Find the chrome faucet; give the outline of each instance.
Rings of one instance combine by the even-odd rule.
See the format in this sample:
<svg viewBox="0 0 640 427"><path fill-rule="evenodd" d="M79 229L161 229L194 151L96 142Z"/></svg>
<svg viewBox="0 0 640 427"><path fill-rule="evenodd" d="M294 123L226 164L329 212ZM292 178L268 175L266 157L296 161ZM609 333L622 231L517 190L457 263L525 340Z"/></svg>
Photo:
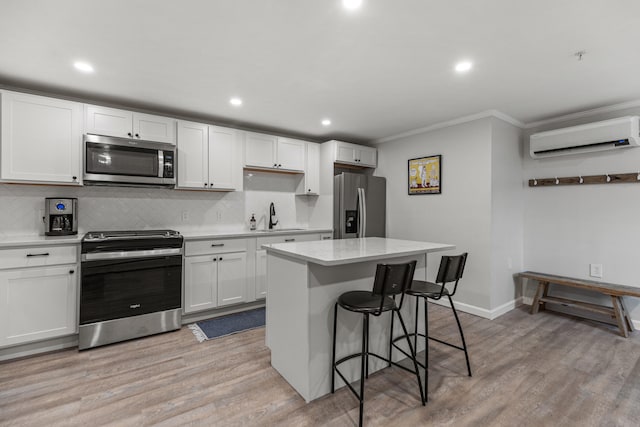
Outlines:
<svg viewBox="0 0 640 427"><path fill-rule="evenodd" d="M278 221L275 211L275 207L273 202L271 202L270 205L269 224L269 229L273 229L274 226L277 225Z"/></svg>

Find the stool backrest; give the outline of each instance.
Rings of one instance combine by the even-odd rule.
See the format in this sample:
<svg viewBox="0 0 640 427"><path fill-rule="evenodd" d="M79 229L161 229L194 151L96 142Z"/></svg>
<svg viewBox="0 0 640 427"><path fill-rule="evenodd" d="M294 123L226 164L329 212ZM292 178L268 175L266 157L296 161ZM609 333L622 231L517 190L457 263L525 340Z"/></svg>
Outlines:
<svg viewBox="0 0 640 427"><path fill-rule="evenodd" d="M444 286L448 283L455 282L454 288L450 293L451 297L455 294L459 280L462 278L467 258L468 253L464 253L456 256L442 256L441 261L436 280L436 283L442 284L443 290L444 292Z"/></svg>
<svg viewBox="0 0 640 427"><path fill-rule="evenodd" d="M372 294L377 295L394 297L400 294L400 302L397 307L401 309L404 296L404 292L410 285L413 279L416 265L416 259L407 263L397 264L379 264L377 265ZM382 308L384 304L384 298L381 298L381 305L378 313L382 312Z"/></svg>

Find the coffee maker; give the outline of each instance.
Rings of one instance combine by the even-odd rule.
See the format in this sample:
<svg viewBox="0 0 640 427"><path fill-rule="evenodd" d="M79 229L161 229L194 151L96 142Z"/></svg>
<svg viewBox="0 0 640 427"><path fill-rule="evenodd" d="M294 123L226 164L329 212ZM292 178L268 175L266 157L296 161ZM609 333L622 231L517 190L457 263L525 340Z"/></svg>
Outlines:
<svg viewBox="0 0 640 427"><path fill-rule="evenodd" d="M45 235L52 236L73 235L77 234L77 198L45 198Z"/></svg>

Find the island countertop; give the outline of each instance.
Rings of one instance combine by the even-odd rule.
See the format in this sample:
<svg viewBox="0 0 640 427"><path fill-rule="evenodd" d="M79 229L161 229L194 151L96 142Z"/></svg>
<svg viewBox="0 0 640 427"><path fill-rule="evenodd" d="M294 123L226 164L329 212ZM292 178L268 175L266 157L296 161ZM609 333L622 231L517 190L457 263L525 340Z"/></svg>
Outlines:
<svg viewBox="0 0 640 427"><path fill-rule="evenodd" d="M455 249L455 245L429 242L424 242L374 237L366 237L368 238L327 240L319 241L297 242L270 244L262 245L262 248L270 252L325 266L341 265L366 261L372 261L397 257L421 254L451 249Z"/></svg>

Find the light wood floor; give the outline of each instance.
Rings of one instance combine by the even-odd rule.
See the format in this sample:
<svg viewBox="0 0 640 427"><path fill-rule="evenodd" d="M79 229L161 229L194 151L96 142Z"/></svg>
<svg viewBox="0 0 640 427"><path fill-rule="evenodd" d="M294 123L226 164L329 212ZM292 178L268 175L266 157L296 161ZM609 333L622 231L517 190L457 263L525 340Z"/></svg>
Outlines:
<svg viewBox="0 0 640 427"><path fill-rule="evenodd" d="M264 328L198 344L186 327L179 331L81 352L68 350L0 364L0 425L39 426L116 426L177 425L248 426L357 426L358 408L356 400L346 388L307 405L270 365L270 354L264 343ZM628 340L618 336L614 327L546 312L531 317L523 306L493 321L460 313L468 340L474 377L468 378L462 352L435 343L431 344L431 369L428 405L421 407L414 377L397 368L386 369L372 375L366 383L365 426L410 426L433 425L467 426L640 426L640 332L635 332ZM458 338L449 309L430 304L431 331L442 337Z"/></svg>

